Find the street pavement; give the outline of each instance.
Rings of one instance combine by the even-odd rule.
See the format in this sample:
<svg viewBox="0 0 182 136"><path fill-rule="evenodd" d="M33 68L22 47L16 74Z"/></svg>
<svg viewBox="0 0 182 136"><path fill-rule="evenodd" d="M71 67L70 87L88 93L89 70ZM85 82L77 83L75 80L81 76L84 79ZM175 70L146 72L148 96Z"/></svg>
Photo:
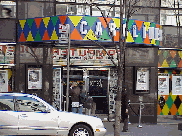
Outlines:
<svg viewBox="0 0 182 136"><path fill-rule="evenodd" d="M182 123L182 117L178 116L177 119L174 119L172 115L167 116L161 115L159 115L157 121L158 119L158 123L156 124L141 124L142 128L139 128L137 123L133 123L128 125L128 131L126 132L122 132L123 127L123 123L120 124L120 135L123 136L182 136L182 131L180 130L178 130L178 123ZM105 120L108 117L106 116L97 116L100 117L103 121L104 125L107 130L107 132L105 136L114 136L114 130L113 126L114 122L109 122Z"/></svg>

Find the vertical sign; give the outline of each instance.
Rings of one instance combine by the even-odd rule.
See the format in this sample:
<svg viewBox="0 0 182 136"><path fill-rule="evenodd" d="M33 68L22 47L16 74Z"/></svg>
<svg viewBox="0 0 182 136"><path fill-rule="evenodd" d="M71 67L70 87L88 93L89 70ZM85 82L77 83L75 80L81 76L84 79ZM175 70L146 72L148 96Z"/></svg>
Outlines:
<svg viewBox="0 0 182 136"><path fill-rule="evenodd" d="M172 74L172 95L182 95L182 74Z"/></svg>
<svg viewBox="0 0 182 136"><path fill-rule="evenodd" d="M136 86L136 90L149 90L149 69L147 68L139 68L137 71L137 79Z"/></svg>
<svg viewBox="0 0 182 136"><path fill-rule="evenodd" d="M69 24L63 25L64 24L59 24L59 43L61 43L68 44L70 36L69 35Z"/></svg>
<svg viewBox="0 0 182 136"><path fill-rule="evenodd" d="M169 95L169 75L166 73L159 73L158 76L158 95Z"/></svg>
<svg viewBox="0 0 182 136"><path fill-rule="evenodd" d="M28 89L42 89L42 69L40 68L28 68Z"/></svg>

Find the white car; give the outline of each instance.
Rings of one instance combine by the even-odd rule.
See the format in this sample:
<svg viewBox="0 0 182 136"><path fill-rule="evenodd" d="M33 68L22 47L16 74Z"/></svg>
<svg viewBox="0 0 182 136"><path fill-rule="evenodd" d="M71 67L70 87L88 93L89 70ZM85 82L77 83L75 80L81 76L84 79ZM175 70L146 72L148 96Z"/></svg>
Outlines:
<svg viewBox="0 0 182 136"><path fill-rule="evenodd" d="M105 135L106 131L106 129L103 124L101 119L96 117L74 113L68 112L58 111L46 102L40 98L36 96L28 94L14 93L0 93L0 135L53 135L82 136L100 136Z"/></svg>

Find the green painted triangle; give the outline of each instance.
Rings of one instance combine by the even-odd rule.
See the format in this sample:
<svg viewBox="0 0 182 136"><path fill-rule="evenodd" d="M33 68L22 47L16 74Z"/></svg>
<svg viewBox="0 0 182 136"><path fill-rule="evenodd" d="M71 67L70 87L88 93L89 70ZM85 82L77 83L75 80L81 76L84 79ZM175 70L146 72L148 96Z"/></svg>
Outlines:
<svg viewBox="0 0 182 136"><path fill-rule="evenodd" d="M163 115L162 110L160 114L161 115Z"/></svg>
<svg viewBox="0 0 182 136"><path fill-rule="evenodd" d="M155 23L151 23L151 27L155 27Z"/></svg>
<svg viewBox="0 0 182 136"><path fill-rule="evenodd" d="M159 40L156 40L156 45L159 45Z"/></svg>
<svg viewBox="0 0 182 136"><path fill-rule="evenodd" d="M110 39L110 38L106 30L104 30L102 35L100 36L99 40L106 40Z"/></svg>
<svg viewBox="0 0 182 136"><path fill-rule="evenodd" d="M141 37L140 33L138 33L138 37L136 37L135 42L138 43L143 43L143 41Z"/></svg>
<svg viewBox="0 0 182 136"><path fill-rule="evenodd" d="M42 41L39 31L40 30L38 30L36 35L34 41Z"/></svg>
<svg viewBox="0 0 182 136"><path fill-rule="evenodd" d="M171 97L171 96L170 94L166 102L166 103L169 109L171 109L172 105L173 105L173 101Z"/></svg>
<svg viewBox="0 0 182 136"><path fill-rule="evenodd" d="M164 51L163 55L166 59L168 52L168 51Z"/></svg>
<svg viewBox="0 0 182 136"><path fill-rule="evenodd" d="M173 60L170 65L170 67L176 67L176 64L174 60Z"/></svg>
<svg viewBox="0 0 182 136"><path fill-rule="evenodd" d="M179 115L179 112L177 111L176 115Z"/></svg>
<svg viewBox="0 0 182 136"><path fill-rule="evenodd" d="M134 22L134 20L129 20L128 27L129 31Z"/></svg>
<svg viewBox="0 0 182 136"><path fill-rule="evenodd" d="M31 29L33 21L35 20L33 19L27 19L27 23L28 23L30 29Z"/></svg>
<svg viewBox="0 0 182 136"><path fill-rule="evenodd" d="M58 19L58 16L55 16L51 17L52 22L54 26L54 28L56 24Z"/></svg>
<svg viewBox="0 0 182 136"><path fill-rule="evenodd" d="M171 73L172 75L173 70L167 70L170 77Z"/></svg>
<svg viewBox="0 0 182 136"><path fill-rule="evenodd" d="M94 17L86 16L84 18L87 22L90 27L92 27L97 18L98 17Z"/></svg>

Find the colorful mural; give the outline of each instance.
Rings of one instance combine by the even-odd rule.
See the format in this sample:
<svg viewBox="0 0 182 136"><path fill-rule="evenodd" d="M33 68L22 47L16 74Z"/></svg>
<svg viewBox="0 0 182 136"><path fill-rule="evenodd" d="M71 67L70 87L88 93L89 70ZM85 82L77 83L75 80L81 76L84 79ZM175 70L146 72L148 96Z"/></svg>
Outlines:
<svg viewBox="0 0 182 136"><path fill-rule="evenodd" d="M92 40L104 42L111 42L111 37L108 30L106 22L105 22L103 17L78 16L52 16L54 17L36 18L23 20L19 20L18 34L19 42L35 42L58 41L59 37L59 24L70 24L71 28L71 40L74 41L74 40L79 41L85 41ZM159 24L137 20L130 19L128 27L129 31L127 35L127 37L126 42L130 43L155 45L157 46L161 46L162 36L162 32L161 27ZM107 18L107 22L111 30L114 34L114 41L117 42L119 41L120 18ZM124 29L126 26L126 19L123 19Z"/></svg>
<svg viewBox="0 0 182 136"><path fill-rule="evenodd" d="M159 59L158 63L158 67L161 68L182 68L182 51L176 50L158 50Z"/></svg>

